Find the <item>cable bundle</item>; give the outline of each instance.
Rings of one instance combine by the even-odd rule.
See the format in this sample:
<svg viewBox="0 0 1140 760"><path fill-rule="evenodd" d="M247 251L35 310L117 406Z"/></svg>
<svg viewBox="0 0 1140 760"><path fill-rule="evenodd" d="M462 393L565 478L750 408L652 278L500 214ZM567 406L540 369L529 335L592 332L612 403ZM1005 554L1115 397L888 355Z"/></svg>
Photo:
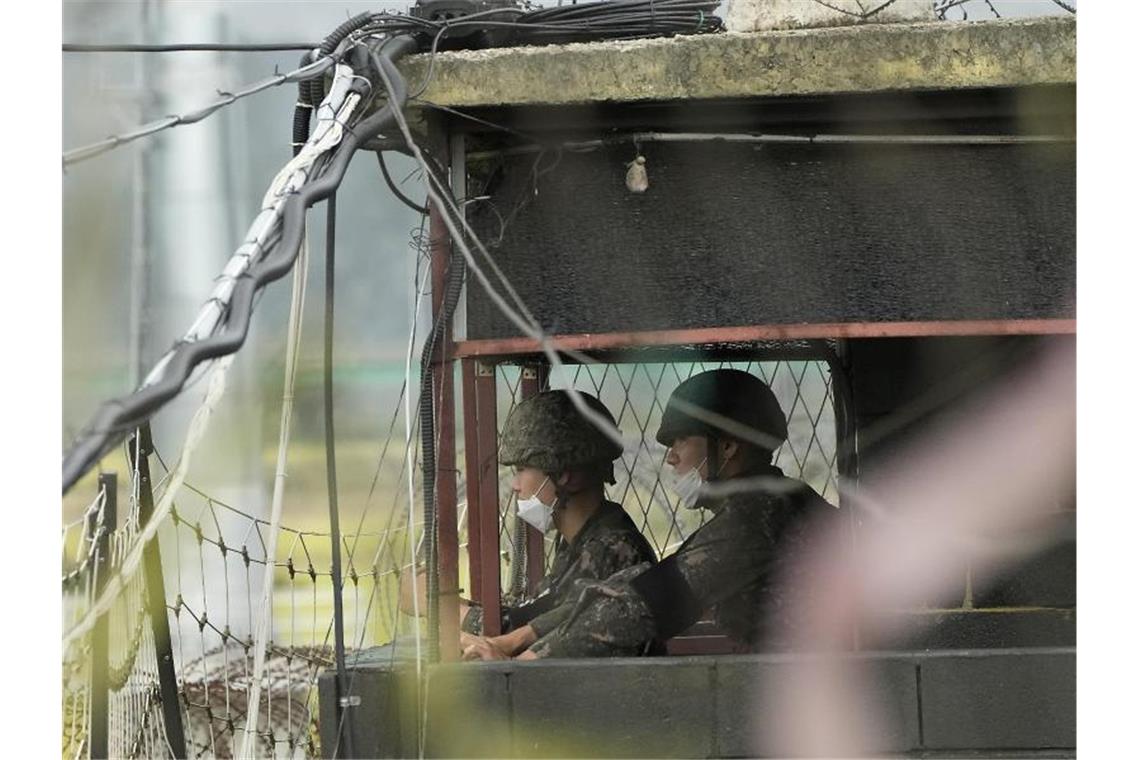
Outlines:
<svg viewBox="0 0 1140 760"><path fill-rule="evenodd" d="M627 39L718 32L723 30L723 20L714 13L719 4L716 0L604 0L530 10L518 7L484 8L490 3L471 0L469 6L474 12L457 14L450 18L430 15L375 13L368 23L356 27L363 33L388 32L416 32L433 51L441 48L440 39L470 38L478 31L486 32L473 47L537 44L612 39ZM463 3L448 3L449 17L454 7Z"/></svg>
<svg viewBox="0 0 1140 760"><path fill-rule="evenodd" d="M416 93L407 93L392 61L417 49L436 51L449 32L464 37L473 30L486 31L494 44L519 44L649 37L721 31L722 20L711 13L719 4L714 0L609 0L527 11L520 8L498 7L440 20L384 13L360 14L339 26L306 61L314 60L297 71L251 89L249 94L282 81L303 80L294 125L294 147L298 155L279 178L294 178L293 166L305 154L302 177L258 216L248 238L231 259L222 282L201 311L188 333L161 359L138 389L124 397L107 401L68 450L63 463L63 484L65 492L131 429L147 419L183 389L194 368L202 362L231 354L243 345L258 290L290 271L300 246L305 209L335 191L357 146L390 122L394 108L425 90L432 71ZM311 116L326 99L325 82L315 77L335 61L351 93L341 87L335 98L351 97L362 113L379 89L373 79L377 66L393 67L391 77L401 89L397 94L387 90L388 104L359 123L343 124L339 110L333 121L345 132L341 144L316 147L309 134ZM158 130L192 121L186 117L173 117L136 133L75 151L74 160L82 160ZM371 55L358 44L381 36L380 56ZM203 109L197 120L238 98L230 94L223 103Z"/></svg>
<svg viewBox="0 0 1140 760"><path fill-rule="evenodd" d="M525 13L516 22L529 28L519 28L514 35L520 43L575 41L598 39L622 39L716 32L723 30L723 21L714 13L720 2L706 0L603 0L603 1L545 8Z"/></svg>

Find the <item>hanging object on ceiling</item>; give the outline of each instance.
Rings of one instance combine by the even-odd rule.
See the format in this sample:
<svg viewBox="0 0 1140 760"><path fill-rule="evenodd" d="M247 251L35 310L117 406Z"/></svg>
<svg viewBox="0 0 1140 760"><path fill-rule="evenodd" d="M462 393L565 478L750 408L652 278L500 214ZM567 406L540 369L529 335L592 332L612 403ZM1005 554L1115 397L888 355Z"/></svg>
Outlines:
<svg viewBox="0 0 1140 760"><path fill-rule="evenodd" d="M638 154L635 159L627 164L627 171L625 181L627 189L631 192L636 193L644 193L648 188L649 184L646 167L646 160L644 156Z"/></svg>

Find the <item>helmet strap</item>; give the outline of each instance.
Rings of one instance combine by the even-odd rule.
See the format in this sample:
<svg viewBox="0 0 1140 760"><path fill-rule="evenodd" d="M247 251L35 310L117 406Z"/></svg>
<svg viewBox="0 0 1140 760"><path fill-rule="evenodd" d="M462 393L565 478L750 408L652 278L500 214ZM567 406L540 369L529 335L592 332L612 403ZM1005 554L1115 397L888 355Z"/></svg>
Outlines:
<svg viewBox="0 0 1140 760"><path fill-rule="evenodd" d="M706 435L707 447L706 459L708 474L706 478L706 482L711 482L717 479L720 471L719 438L711 434Z"/></svg>

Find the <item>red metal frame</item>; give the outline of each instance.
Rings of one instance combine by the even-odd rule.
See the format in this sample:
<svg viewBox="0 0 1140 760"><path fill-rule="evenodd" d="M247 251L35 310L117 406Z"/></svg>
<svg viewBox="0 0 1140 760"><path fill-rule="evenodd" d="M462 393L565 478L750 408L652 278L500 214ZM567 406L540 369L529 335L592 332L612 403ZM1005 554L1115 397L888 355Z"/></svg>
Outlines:
<svg viewBox="0 0 1140 760"><path fill-rule="evenodd" d="M483 628L485 636L500 634L501 590L499 551L499 516L497 438L497 397L495 369L492 365L473 362L475 418L475 427L466 434L469 445L474 438L476 463L474 471L468 471L468 523L478 522L479 543L474 554L480 565L480 582L477 599L483 604Z"/></svg>
<svg viewBox="0 0 1140 760"><path fill-rule="evenodd" d="M1076 334L1076 319L1037 319L1033 320L1016 320L829 323L779 324L633 332L619 332L552 336L551 341L555 348L584 351L661 346L719 343L736 343L769 340L802 340L836 338L863 338L997 335ZM469 340L456 343L454 349L457 357L524 355L541 352L541 344L530 338Z"/></svg>
<svg viewBox="0 0 1140 760"><path fill-rule="evenodd" d="M484 604L484 630L487 635L499 634L501 587L500 572L496 373L493 364L480 362L480 357L534 356L542 349L531 339L470 340L452 344L452 355L462 357L468 482L468 533L472 596ZM778 325L557 336L554 340L556 346L584 351L601 351L626 348L717 343L743 343L765 340L801 340L825 338L925 337L929 336L1076 334L1076 320L1019 320L1015 321L971 321ZM705 622L667 642L667 652L676 655L742 652L741 645ZM527 527L527 589L531 590L544 573L544 538L537 530ZM524 366L519 393L524 399L547 387L547 365Z"/></svg>
<svg viewBox="0 0 1140 760"><path fill-rule="evenodd" d="M482 565L480 560L481 540L480 522L478 518L479 488L479 456L475 372L475 359L463 359L461 365L466 474L468 563L469 571L469 587L466 592L471 600L480 601L482 592Z"/></svg>

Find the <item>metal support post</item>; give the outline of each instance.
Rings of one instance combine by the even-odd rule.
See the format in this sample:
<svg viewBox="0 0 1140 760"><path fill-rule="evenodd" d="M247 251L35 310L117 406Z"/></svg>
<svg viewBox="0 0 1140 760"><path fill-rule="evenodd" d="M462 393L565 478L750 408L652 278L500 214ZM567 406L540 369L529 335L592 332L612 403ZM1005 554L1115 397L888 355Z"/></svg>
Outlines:
<svg viewBox="0 0 1140 760"><path fill-rule="evenodd" d="M451 346L453 339L452 317L448 315L432 361L434 406L436 414L436 541L438 563L436 616L433 622L437 624L440 658L445 661L457 660L459 656L459 607L457 485L455 430L454 368ZM453 262L450 236L440 210L433 204L430 208L430 244L432 268L432 301L433 323L444 318L444 297ZM452 193L457 197L463 197L466 171L463 166L462 136L456 135L451 137Z"/></svg>
<svg viewBox="0 0 1140 760"><path fill-rule="evenodd" d="M157 537L144 547L144 565L147 606L155 648L162 710L166 738L176 760L181 760L187 756L173 655L159 541ZM153 450L150 427L147 421L139 429L128 448L132 469L139 475L139 499L138 516L140 526L146 526L154 511L153 495L149 465L149 457Z"/></svg>
<svg viewBox="0 0 1140 760"><path fill-rule="evenodd" d="M489 364L477 363L474 370L476 413L476 425L478 440L478 461L474 474L478 487L477 500L469 504L469 511L479 523L479 542L478 550L481 572L480 600L483 606L483 630L485 635L492 636L501 634L501 592L497 440L497 396L495 367Z"/></svg>
<svg viewBox="0 0 1140 760"><path fill-rule="evenodd" d="M89 757L93 760L103 760L108 757L109 679L109 614L102 614L97 620L91 635L91 724L89 730ZM112 569L110 557L110 537L117 525L117 475L113 472L99 474L99 488L106 490L101 522L97 517L87 526L96 544L94 598L99 599L106 587Z"/></svg>
<svg viewBox="0 0 1140 760"><path fill-rule="evenodd" d="M482 602L482 591L481 536L479 515L480 483L478 475L480 462L475 373L477 362L473 359L462 359L461 364L466 481L467 519L467 538L469 582L468 596L475 602Z"/></svg>

